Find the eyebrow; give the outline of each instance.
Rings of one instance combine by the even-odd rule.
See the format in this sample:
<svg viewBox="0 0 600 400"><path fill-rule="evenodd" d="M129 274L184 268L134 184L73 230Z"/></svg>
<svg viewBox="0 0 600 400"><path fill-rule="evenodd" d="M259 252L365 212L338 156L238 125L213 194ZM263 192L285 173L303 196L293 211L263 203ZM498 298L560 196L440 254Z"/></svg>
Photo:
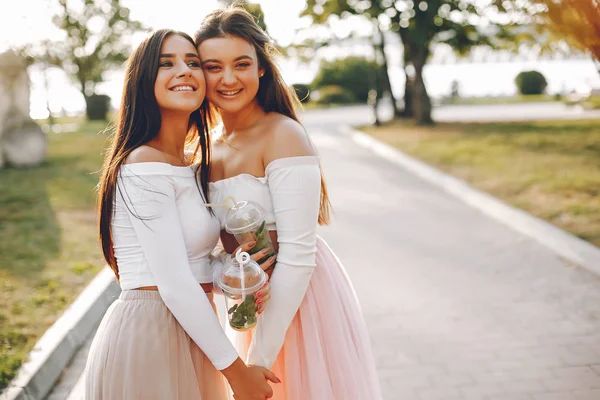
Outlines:
<svg viewBox="0 0 600 400"><path fill-rule="evenodd" d="M253 61L255 60L250 56L246 55L243 55L238 57L233 60L235 62L243 59L247 59ZM213 62L219 63L220 61L216 59L208 59L203 61L202 60L202 64Z"/></svg>
<svg viewBox="0 0 600 400"><path fill-rule="evenodd" d="M170 53L166 53L164 54L160 54L160 58L174 58L175 56L175 54ZM185 56L187 57L198 58L198 59L200 58L197 54L193 53L186 53Z"/></svg>

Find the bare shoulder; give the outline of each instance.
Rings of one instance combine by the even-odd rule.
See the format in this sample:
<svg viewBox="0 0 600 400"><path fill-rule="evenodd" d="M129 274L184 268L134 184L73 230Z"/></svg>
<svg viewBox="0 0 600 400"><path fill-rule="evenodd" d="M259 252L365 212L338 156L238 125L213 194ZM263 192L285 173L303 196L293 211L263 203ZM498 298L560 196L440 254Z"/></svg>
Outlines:
<svg viewBox="0 0 600 400"><path fill-rule="evenodd" d="M125 164L131 164L149 162L157 162L168 163L168 160L165 154L159 150L149 146L143 145L133 150L131 154L127 158L125 161Z"/></svg>
<svg viewBox="0 0 600 400"><path fill-rule="evenodd" d="M211 148L213 155L221 152L225 149L226 145L226 144L223 139L219 137L220 138L213 139L211 143Z"/></svg>
<svg viewBox="0 0 600 400"><path fill-rule="evenodd" d="M303 126L298 122L290 118L279 114L271 116L268 129L268 139L265 154L265 165L274 160L280 158L299 156L311 156L316 155L315 149L309 138L308 134Z"/></svg>

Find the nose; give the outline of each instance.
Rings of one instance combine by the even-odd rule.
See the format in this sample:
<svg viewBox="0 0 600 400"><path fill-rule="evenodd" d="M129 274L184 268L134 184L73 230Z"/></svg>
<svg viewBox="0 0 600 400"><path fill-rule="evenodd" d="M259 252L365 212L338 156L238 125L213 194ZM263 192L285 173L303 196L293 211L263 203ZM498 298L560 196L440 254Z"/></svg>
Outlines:
<svg viewBox="0 0 600 400"><path fill-rule="evenodd" d="M222 83L225 85L232 85L236 83L236 79L235 72L230 68L225 68L222 78Z"/></svg>
<svg viewBox="0 0 600 400"><path fill-rule="evenodd" d="M179 70L177 74L177 77L187 77L191 76L191 72L192 72L188 65L184 62L181 62L179 65Z"/></svg>

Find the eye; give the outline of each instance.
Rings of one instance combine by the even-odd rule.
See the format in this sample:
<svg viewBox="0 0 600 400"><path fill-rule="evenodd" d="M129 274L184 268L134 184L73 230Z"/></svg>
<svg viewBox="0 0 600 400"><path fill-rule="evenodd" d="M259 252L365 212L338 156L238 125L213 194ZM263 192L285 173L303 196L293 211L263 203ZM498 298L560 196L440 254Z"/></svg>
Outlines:
<svg viewBox="0 0 600 400"><path fill-rule="evenodd" d="M168 67L172 66L172 63L169 61L164 61L159 64L159 67Z"/></svg>
<svg viewBox="0 0 600 400"><path fill-rule="evenodd" d="M242 62L236 65L241 68L245 68L250 66L250 63L244 62Z"/></svg>
<svg viewBox="0 0 600 400"><path fill-rule="evenodd" d="M186 64L190 67L196 68L200 67L200 63L197 61L191 61Z"/></svg>
<svg viewBox="0 0 600 400"><path fill-rule="evenodd" d="M221 68L219 66L215 65L208 65L204 67L206 70L211 71L217 71Z"/></svg>

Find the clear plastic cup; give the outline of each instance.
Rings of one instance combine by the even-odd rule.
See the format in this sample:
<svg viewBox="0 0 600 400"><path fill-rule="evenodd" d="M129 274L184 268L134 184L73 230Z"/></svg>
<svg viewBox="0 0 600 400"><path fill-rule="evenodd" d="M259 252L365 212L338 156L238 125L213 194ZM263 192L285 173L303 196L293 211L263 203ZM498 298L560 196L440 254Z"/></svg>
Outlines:
<svg viewBox="0 0 600 400"><path fill-rule="evenodd" d="M234 330L245 331L253 329L257 322L257 315L256 294L268 280L268 276L255 261L253 261L248 253L238 251L236 257L226 262L218 276L217 283L224 294L228 320L230 325Z"/></svg>
<svg viewBox="0 0 600 400"><path fill-rule="evenodd" d="M265 220L265 212L259 204L251 201L240 201L227 212L225 223L225 228L228 233L232 234L240 245L252 241L256 241L256 245L249 251L250 256L266 248L270 248L271 251L257 262L262 264L275 254L271 238Z"/></svg>

